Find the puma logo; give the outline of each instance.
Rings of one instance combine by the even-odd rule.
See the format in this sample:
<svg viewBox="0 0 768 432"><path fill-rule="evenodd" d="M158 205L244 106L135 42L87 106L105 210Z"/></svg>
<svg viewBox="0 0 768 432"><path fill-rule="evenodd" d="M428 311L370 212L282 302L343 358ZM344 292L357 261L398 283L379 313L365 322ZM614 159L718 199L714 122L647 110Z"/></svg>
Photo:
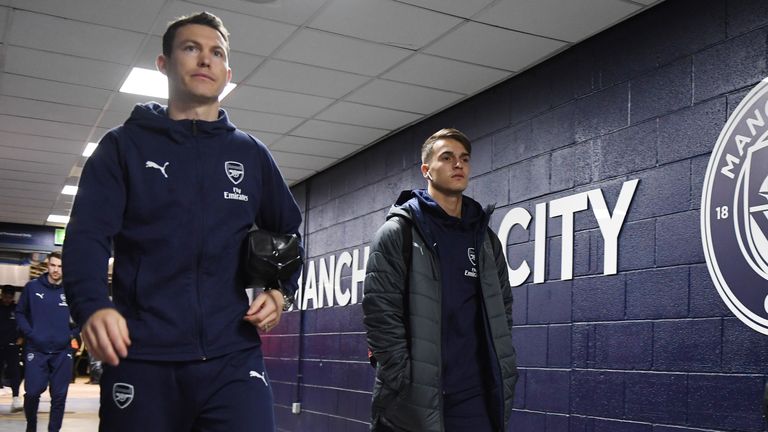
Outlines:
<svg viewBox="0 0 768 432"><path fill-rule="evenodd" d="M263 374L259 374L258 372L254 371L250 371L249 374L250 377L254 377L259 378L264 382L265 386L268 386L268 384Z"/></svg>
<svg viewBox="0 0 768 432"><path fill-rule="evenodd" d="M165 169L169 164L169 162L166 162L161 166L156 163L152 161L147 161L145 165L146 168L154 168L160 170L164 177L168 179L168 176L165 171Z"/></svg>
<svg viewBox="0 0 768 432"><path fill-rule="evenodd" d="M414 247L415 245L423 256L424 254L424 252L421 245L418 243L414 241L413 244Z"/></svg>
<svg viewBox="0 0 768 432"><path fill-rule="evenodd" d="M36 294L39 298L43 299L44 295L44 293L35 293L35 296Z"/></svg>

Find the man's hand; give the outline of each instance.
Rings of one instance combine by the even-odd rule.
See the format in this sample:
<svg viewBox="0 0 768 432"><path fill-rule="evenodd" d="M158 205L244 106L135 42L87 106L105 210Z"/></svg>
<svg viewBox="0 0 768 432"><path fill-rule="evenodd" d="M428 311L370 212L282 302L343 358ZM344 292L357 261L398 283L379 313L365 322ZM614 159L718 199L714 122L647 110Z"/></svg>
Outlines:
<svg viewBox="0 0 768 432"><path fill-rule="evenodd" d="M249 322L261 330L266 332L275 327L279 322L281 317L284 300L282 294L279 290L274 289L262 292L254 299L243 319Z"/></svg>
<svg viewBox="0 0 768 432"><path fill-rule="evenodd" d="M88 350L95 358L113 366L118 366L120 358L125 358L131 343L127 326L126 321L116 309L109 308L99 310L92 314L82 329L82 337Z"/></svg>

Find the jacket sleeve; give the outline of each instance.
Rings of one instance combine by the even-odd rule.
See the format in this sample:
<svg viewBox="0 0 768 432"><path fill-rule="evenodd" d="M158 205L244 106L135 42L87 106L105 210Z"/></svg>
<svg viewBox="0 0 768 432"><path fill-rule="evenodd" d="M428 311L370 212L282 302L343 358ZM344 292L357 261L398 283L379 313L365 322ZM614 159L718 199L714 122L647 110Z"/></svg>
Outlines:
<svg viewBox="0 0 768 432"><path fill-rule="evenodd" d="M19 301L16 307L15 315L18 329L24 337L29 337L32 331L32 327L29 318L29 284L26 286L20 295Z"/></svg>
<svg viewBox="0 0 768 432"><path fill-rule="evenodd" d="M94 312L100 309L114 307L108 296L107 274L113 236L117 233L122 225L126 199L125 182L119 156L117 138L113 130L103 137L93 154L85 164L67 230L63 248L64 286L71 313L76 323L82 326Z"/></svg>
<svg viewBox="0 0 768 432"><path fill-rule="evenodd" d="M301 213L297 204L280 171L266 147L258 141L254 140L263 151L262 168L261 206L256 222L258 226L272 232L283 234L297 234L301 243L301 235L299 231L302 221ZM301 271L301 266L288 280L282 281L282 289L290 296L294 295L298 288L298 281ZM303 245L300 245L300 254L304 255Z"/></svg>
<svg viewBox="0 0 768 432"><path fill-rule="evenodd" d="M378 376L384 384L400 392L410 380L409 354L406 327L408 323L404 311L406 288L406 266L403 260L402 247L403 238L400 225L393 220L388 220L377 232L372 243L371 250L367 264L364 286L364 295L362 303L368 344L378 362L379 367Z"/></svg>
<svg viewBox="0 0 768 432"><path fill-rule="evenodd" d="M489 229L488 232L494 254L494 257L500 284L509 329L511 331L513 323L512 313L513 299L512 290L509 281L507 261L503 252L501 242L495 233Z"/></svg>
<svg viewBox="0 0 768 432"><path fill-rule="evenodd" d="M81 328L76 323L72 322L70 324L70 337L73 338L80 338L81 336Z"/></svg>

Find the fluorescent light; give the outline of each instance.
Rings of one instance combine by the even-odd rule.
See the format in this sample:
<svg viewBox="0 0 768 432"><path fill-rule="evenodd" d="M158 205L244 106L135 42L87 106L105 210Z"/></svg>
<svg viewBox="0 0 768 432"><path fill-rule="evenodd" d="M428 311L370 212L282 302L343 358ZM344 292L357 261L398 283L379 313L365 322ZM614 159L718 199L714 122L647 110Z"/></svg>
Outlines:
<svg viewBox="0 0 768 432"><path fill-rule="evenodd" d="M47 222L60 223L61 223L65 224L69 222L69 216L51 214L51 215L48 216Z"/></svg>
<svg viewBox="0 0 768 432"><path fill-rule="evenodd" d="M73 196L77 194L78 187L76 186L69 185L65 185L61 193L65 195L71 195Z"/></svg>
<svg viewBox="0 0 768 432"><path fill-rule="evenodd" d="M93 153L98 145L98 143L93 142L89 142L86 147L82 154L82 155L86 157L90 157Z"/></svg>
<svg viewBox="0 0 768 432"><path fill-rule="evenodd" d="M225 87L219 97L219 101L223 100L237 85L236 83L230 82L229 82Z"/></svg>
<svg viewBox="0 0 768 432"><path fill-rule="evenodd" d="M121 87L119 91L121 92L165 99L168 98L167 78L163 74L155 70L134 67Z"/></svg>
<svg viewBox="0 0 768 432"><path fill-rule="evenodd" d="M163 99L168 99L168 88L167 77L159 71L155 70L134 67L121 87L119 91L122 92ZM230 82L225 87L219 98L220 102L235 88L237 84Z"/></svg>

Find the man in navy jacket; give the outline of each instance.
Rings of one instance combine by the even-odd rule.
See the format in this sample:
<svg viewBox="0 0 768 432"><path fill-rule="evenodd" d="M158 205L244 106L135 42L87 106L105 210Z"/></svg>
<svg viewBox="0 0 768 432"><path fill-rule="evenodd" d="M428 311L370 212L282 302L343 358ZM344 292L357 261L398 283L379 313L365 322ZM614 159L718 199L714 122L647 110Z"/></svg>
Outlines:
<svg viewBox="0 0 768 432"><path fill-rule="evenodd" d="M163 37L163 54L157 58L157 68L168 77L169 92L168 107L153 103L137 105L125 124L107 133L84 167L64 246L68 269L66 283L75 319L83 325L83 338L89 350L106 364L101 380L101 431L270 431L274 430L271 387L264 366L258 330L268 331L277 324L297 285L298 271L278 288L261 292L249 306L241 260L243 242L252 223L271 232L297 234L301 219L300 211L265 145L233 126L218 99L230 77L228 32L218 18L205 12L171 22ZM114 252L113 293L109 299L106 275L111 248Z"/></svg>
<svg viewBox="0 0 768 432"><path fill-rule="evenodd" d="M71 340L78 332L70 327L70 312L62 284L62 255L58 252L52 252L47 259L47 272L28 283L23 290L17 306L16 315L19 329L25 338L25 388L24 407L27 423L27 432L35 432L40 395L50 386L51 404L48 432L60 431L69 384L72 376L73 362Z"/></svg>

